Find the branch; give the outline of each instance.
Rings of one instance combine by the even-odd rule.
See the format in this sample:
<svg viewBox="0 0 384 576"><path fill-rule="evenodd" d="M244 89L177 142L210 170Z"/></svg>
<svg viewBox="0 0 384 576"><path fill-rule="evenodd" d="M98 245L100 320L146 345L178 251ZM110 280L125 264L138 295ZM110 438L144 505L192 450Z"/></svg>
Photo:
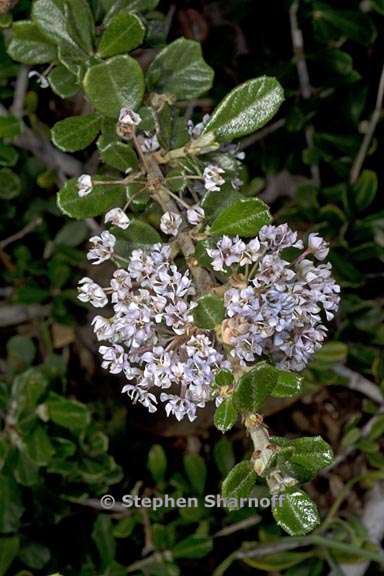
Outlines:
<svg viewBox="0 0 384 576"><path fill-rule="evenodd" d="M17 77L15 85L14 97L12 105L10 109L11 113L20 119L23 115L24 109L24 102L26 93L28 86L28 68L25 66L21 66L19 71Z"/></svg>
<svg viewBox="0 0 384 576"><path fill-rule="evenodd" d="M382 405L384 404L384 396L378 387L360 374L343 365L339 364L332 368L334 372L339 375L348 379L348 383L343 384L350 389L357 391L366 396L375 402Z"/></svg>
<svg viewBox="0 0 384 576"><path fill-rule="evenodd" d="M289 12L291 35L293 49L299 81L301 95L304 100L308 100L312 94L312 90L310 83L309 75L305 57L303 34L299 27L297 15L299 4L299 0L294 0L290 7ZM313 141L314 129L312 124L308 124L305 130L305 134L308 148L313 149ZM311 163L311 171L312 179L316 185L320 185L320 177L319 166L315 163Z"/></svg>
<svg viewBox="0 0 384 576"><path fill-rule="evenodd" d="M241 140L239 144L239 149L242 150L248 147L261 140L262 140L270 134L276 131L282 127L286 124L286 120L283 118L261 129L255 133Z"/></svg>
<svg viewBox="0 0 384 576"><path fill-rule="evenodd" d="M25 226L19 231L5 239L0 241L0 247L3 249L10 244L21 239L26 235L33 231L36 227L42 223L42 217L37 217Z"/></svg>
<svg viewBox="0 0 384 576"><path fill-rule="evenodd" d="M368 128L362 141L358 152L352 166L350 176L350 183L353 184L357 181L372 139L381 115L383 105L384 93L384 65L381 72L376 100L375 108L373 112L369 123Z"/></svg>

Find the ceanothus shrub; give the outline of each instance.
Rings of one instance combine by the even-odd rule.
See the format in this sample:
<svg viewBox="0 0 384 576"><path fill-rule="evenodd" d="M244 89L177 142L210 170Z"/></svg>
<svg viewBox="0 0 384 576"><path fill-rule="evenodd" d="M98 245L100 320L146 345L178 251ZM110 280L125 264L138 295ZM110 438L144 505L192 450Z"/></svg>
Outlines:
<svg viewBox="0 0 384 576"><path fill-rule="evenodd" d="M312 478L333 459L330 447L320 437L292 439L271 437L259 411L268 397L296 396L303 382L300 374L321 347L339 303L339 286L333 281L327 243L316 233L300 235L286 224L272 225L268 206L258 198L243 162L245 155L236 140L263 127L277 111L283 100L283 89L273 77L253 78L231 91L213 111L196 124L189 118L198 98L211 88L214 71L205 63L198 43L181 38L160 49L144 73L137 57L127 54L144 43L151 44L151 25L145 13L111 2L97 28L88 3L82 3L81 28L74 28L68 10L61 12L60 2L47 9L50 0L36 0L30 26L39 31L33 51L23 39L22 27L16 25L8 50L14 59L33 64L52 64L42 75L58 95L68 98L82 89L89 102L86 114L61 120L51 129L54 145L67 152L81 151L96 142L99 160L96 171L68 180L58 195L58 205L66 215L79 219L102 217L102 228L90 238L87 259L97 267L107 261L115 266L104 286L85 276L79 283L79 299L97 308L91 324L99 346L102 367L124 380L122 391L151 412L164 409L167 416L194 420L209 402L216 404L214 422L217 428L226 433L240 417L255 446L251 458L234 466L222 485L223 496L236 498L249 496L259 479L264 479L272 494L284 494L284 499L275 499L272 511L278 523L290 534L309 533L319 522L316 506L298 486Z"/></svg>

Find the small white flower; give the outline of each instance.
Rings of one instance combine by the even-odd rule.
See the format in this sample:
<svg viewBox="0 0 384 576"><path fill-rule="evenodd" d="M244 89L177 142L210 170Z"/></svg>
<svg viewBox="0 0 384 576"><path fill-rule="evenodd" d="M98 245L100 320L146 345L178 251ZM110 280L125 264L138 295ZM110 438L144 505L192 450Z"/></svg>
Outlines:
<svg viewBox="0 0 384 576"><path fill-rule="evenodd" d="M328 243L316 233L310 233L308 239L308 248L311 253L319 260L324 260L328 254L329 250Z"/></svg>
<svg viewBox="0 0 384 576"><path fill-rule="evenodd" d="M182 223L182 219L180 215L176 213L167 211L163 214L160 221L160 228L162 232L168 235L176 236Z"/></svg>
<svg viewBox="0 0 384 576"><path fill-rule="evenodd" d="M200 224L203 220L205 216L205 214L204 209L198 206L197 206L187 210L187 218L188 222L194 226Z"/></svg>
<svg viewBox="0 0 384 576"><path fill-rule="evenodd" d="M78 299L83 302L89 302L95 307L99 308L103 307L107 304L108 300L106 295L103 289L96 283L91 279L87 277L83 277L79 282L79 292Z"/></svg>
<svg viewBox="0 0 384 576"><path fill-rule="evenodd" d="M94 264L99 264L111 258L114 250L114 246L116 242L116 238L112 234L107 231L103 231L99 236L94 236L89 239L89 241L93 246L87 254L87 260L95 260Z"/></svg>
<svg viewBox="0 0 384 576"><path fill-rule="evenodd" d="M123 107L120 111L119 117L118 121L121 125L130 127L131 126L136 126L140 124L142 120L141 116L129 108L127 107Z"/></svg>
<svg viewBox="0 0 384 576"><path fill-rule="evenodd" d="M48 88L49 84L49 83L46 77L42 74L37 71L33 70L31 70L28 74L28 78L31 78L36 77L36 81L42 89Z"/></svg>
<svg viewBox="0 0 384 576"><path fill-rule="evenodd" d="M215 249L207 249L207 253L212 259L212 266L215 271L224 271L224 266L229 267L233 264L241 261L244 257L244 253L246 246L244 242L237 236L233 238L224 235L217 243Z"/></svg>
<svg viewBox="0 0 384 576"><path fill-rule="evenodd" d="M111 347L105 346L100 346L99 349L100 354L103 356L102 368L109 370L113 374L117 374L123 371L125 360L126 355L122 346L118 345L115 345Z"/></svg>
<svg viewBox="0 0 384 576"><path fill-rule="evenodd" d="M91 176L87 174L84 174L79 177L77 181L78 185L78 193L79 197L83 197L86 196L92 191L93 185Z"/></svg>
<svg viewBox="0 0 384 576"><path fill-rule="evenodd" d="M141 144L140 143L141 150L145 153L147 153L154 152L160 148L160 145L156 133L155 135L144 138Z"/></svg>
<svg viewBox="0 0 384 576"><path fill-rule="evenodd" d="M201 122L194 125L193 121L192 120L188 120L187 127L188 125L188 132L191 137L196 138L200 136L203 130L208 122L210 118L210 114L205 114L203 117Z"/></svg>
<svg viewBox="0 0 384 576"><path fill-rule="evenodd" d="M211 164L205 167L203 174L205 190L210 191L218 191L225 181L221 175L225 172L223 169L218 166Z"/></svg>
<svg viewBox="0 0 384 576"><path fill-rule="evenodd" d="M130 223L130 221L128 217L125 213L121 208L113 208L106 213L104 220L105 224L109 223L122 229L127 229Z"/></svg>

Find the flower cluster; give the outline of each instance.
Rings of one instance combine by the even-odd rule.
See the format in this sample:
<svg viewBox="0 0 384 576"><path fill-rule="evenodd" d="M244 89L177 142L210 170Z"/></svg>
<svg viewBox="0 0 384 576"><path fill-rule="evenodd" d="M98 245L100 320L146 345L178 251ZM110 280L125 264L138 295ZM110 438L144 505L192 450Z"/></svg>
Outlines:
<svg viewBox="0 0 384 576"><path fill-rule="evenodd" d="M226 317L222 327L224 342L232 347L231 355L243 365L249 362L255 362L260 355L270 357L278 367L298 371L303 370L313 353L320 348L327 331L322 322L323 316L328 320L332 319L338 307L340 289L332 277L330 264L317 264L312 260L323 260L328 252L328 245L316 234L310 234L306 248L289 227L284 224L279 226L264 226L257 237L247 243L237 237L231 238L225 236L217 242L216 247L208 250L214 269L229 272L235 265L240 268L245 266L244 285L227 289L224 297ZM301 251L293 259L286 256L284 250L295 248Z"/></svg>
<svg viewBox="0 0 384 576"><path fill-rule="evenodd" d="M109 317L97 315L92 322L97 339L106 343L99 348L103 360L101 366L114 374L123 373L129 382L123 389L134 402L140 402L151 412L156 411L159 398L164 405L167 415L174 414L178 420L186 416L192 421L196 416L196 407L204 407L212 395L211 386L218 368L230 367L222 352L216 349L213 340L194 326L192 312L196 304L193 299L195 291L188 272L182 273L171 262L170 246L155 244L147 251L140 249L133 251L125 268L116 268L108 288L102 288L88 278L80 280L79 297L83 302L88 301L97 308L107 305L109 295L114 314ZM98 263L110 256L112 234L103 231L100 237L92 238L93 247L88 255ZM161 389L160 397L153 392L157 389Z"/></svg>

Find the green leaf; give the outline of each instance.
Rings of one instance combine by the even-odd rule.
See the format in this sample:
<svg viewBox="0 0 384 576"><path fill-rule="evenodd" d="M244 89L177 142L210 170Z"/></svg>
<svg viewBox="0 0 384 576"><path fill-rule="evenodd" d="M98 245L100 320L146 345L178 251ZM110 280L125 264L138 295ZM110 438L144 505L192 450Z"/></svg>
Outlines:
<svg viewBox="0 0 384 576"><path fill-rule="evenodd" d="M290 372L288 371L278 370L278 376L277 383L272 392L272 396L277 397L293 397L299 394L301 390L303 382L303 377L296 373Z"/></svg>
<svg viewBox="0 0 384 576"><path fill-rule="evenodd" d="M147 465L155 482L158 484L164 480L167 466L167 460L165 452L161 445L155 443L151 448L148 454L148 460Z"/></svg>
<svg viewBox="0 0 384 576"><path fill-rule="evenodd" d="M220 190L214 191L209 191L205 193L202 199L201 205L205 212L205 215L208 221L211 222L218 217L221 212L240 200L245 198L238 190L233 188L231 182L226 182L221 186Z"/></svg>
<svg viewBox="0 0 384 576"><path fill-rule="evenodd" d="M225 369L221 369L216 373L214 381L214 385L222 387L223 386L230 386L232 385L234 381L234 377L232 373L229 370Z"/></svg>
<svg viewBox="0 0 384 576"><path fill-rule="evenodd" d="M12 368L18 371L25 369L32 364L34 358L36 353L36 348L32 339L25 336L16 335L7 340L7 361Z"/></svg>
<svg viewBox="0 0 384 576"><path fill-rule="evenodd" d="M42 425L38 425L29 437L25 439L26 443L26 449L30 458L37 464L42 466L48 464L54 454L54 449L51 442L48 434L45 429Z"/></svg>
<svg viewBox="0 0 384 576"><path fill-rule="evenodd" d="M206 64L203 58L200 43L183 38L179 38L160 51L151 64L147 72L146 79L149 90L154 90L157 92L174 94L178 100L196 98L208 91L212 85L214 73L212 69Z"/></svg>
<svg viewBox="0 0 384 576"><path fill-rule="evenodd" d="M271 218L268 207L261 199L254 198L237 201L229 207L222 211L212 224L210 231L212 235L220 235L224 234L235 235L239 235L243 237L252 237L256 235L262 227L270 222Z"/></svg>
<svg viewBox="0 0 384 576"><path fill-rule="evenodd" d="M48 76L48 80L52 89L56 94L62 98L68 98L73 96L79 91L80 87L78 83L76 75L69 71L65 66L60 64L51 71Z"/></svg>
<svg viewBox="0 0 384 576"><path fill-rule="evenodd" d="M69 43L74 43L67 29L67 23L65 13L65 4L64 0L37 0L33 3L32 12L32 18L42 33L50 38L55 44L59 40L63 40Z"/></svg>
<svg viewBox="0 0 384 576"><path fill-rule="evenodd" d="M229 397L224 399L221 403L216 409L214 416L214 422L217 429L224 433L233 427L236 422L238 415L237 411L234 405L233 399Z"/></svg>
<svg viewBox="0 0 384 576"><path fill-rule="evenodd" d="M0 171L0 199L8 200L12 199L20 194L21 190L21 184L20 179L14 172L7 168L2 168Z"/></svg>
<svg viewBox="0 0 384 576"><path fill-rule="evenodd" d="M18 451L14 468L14 476L18 484L29 487L37 484L39 479L38 471L38 467L36 463L31 459L28 453L20 450Z"/></svg>
<svg viewBox="0 0 384 576"><path fill-rule="evenodd" d="M19 527L19 521L24 511L24 507L22 504L20 491L15 481L11 477L0 475L0 532L3 533L16 532Z"/></svg>
<svg viewBox="0 0 384 576"><path fill-rule="evenodd" d="M102 36L98 49L98 53L102 58L106 58L131 51L142 43L145 33L145 28L139 17L132 13L121 11L110 20L107 27Z"/></svg>
<svg viewBox="0 0 384 576"><path fill-rule="evenodd" d="M241 377L237 388L234 394L235 405L242 413L256 413L273 391L277 383L278 377L278 371L272 366L264 362L260 362L252 369Z"/></svg>
<svg viewBox="0 0 384 576"><path fill-rule="evenodd" d="M273 440L277 445L281 445L286 451L286 462L284 462L287 473L296 478L301 482L307 482L315 477L321 469L331 464L333 460L333 453L331 447L319 436L314 437L305 437L292 440L288 440L275 438ZM278 459L282 464L284 460L284 449L282 453L282 458L279 459L279 454L277 453Z"/></svg>
<svg viewBox="0 0 384 576"><path fill-rule="evenodd" d="M65 8L66 27L70 36L74 41L76 45L80 46L87 54L93 54L93 40L95 33L95 27L92 13L89 2L86 0L65 0L64 8Z"/></svg>
<svg viewBox="0 0 384 576"><path fill-rule="evenodd" d="M288 551L280 553L278 552L270 556L265 556L260 559L250 558L245 559L246 564L253 567L266 572L275 572L295 566L300 563L304 566L306 566L304 574L298 571L284 573L288 576L316 576L310 572L307 571L308 563L304 564L304 561L308 561L313 555L312 551L310 552L300 552Z"/></svg>
<svg viewBox="0 0 384 576"><path fill-rule="evenodd" d="M313 358L311 365L314 366L323 366L336 363L345 361L348 351L347 345L341 342L333 341L324 344L320 350L316 352Z"/></svg>
<svg viewBox="0 0 384 576"><path fill-rule="evenodd" d="M177 559L180 558L190 558L195 559L202 558L206 556L212 551L213 547L213 542L211 538L207 536L196 534L194 534L177 543L171 550L173 558Z"/></svg>
<svg viewBox="0 0 384 576"><path fill-rule="evenodd" d="M221 475L225 477L235 465L235 459L233 450L232 443L224 437L215 443L213 450L214 459L217 467L221 474Z"/></svg>
<svg viewBox="0 0 384 576"><path fill-rule="evenodd" d="M12 138L17 136L22 132L21 124L19 119L11 115L7 115L5 116L0 116L0 138Z"/></svg>
<svg viewBox="0 0 384 576"><path fill-rule="evenodd" d="M53 240L56 245L68 246L75 247L82 243L89 235L89 231L88 227L85 222L71 222L66 223L59 231Z"/></svg>
<svg viewBox="0 0 384 576"><path fill-rule="evenodd" d="M19 549L19 536L2 536L0 542L0 576L4 576L11 565L13 561L16 557Z"/></svg>
<svg viewBox="0 0 384 576"><path fill-rule="evenodd" d="M104 63L97 64L89 68L84 78L84 88L91 102L95 106L96 110L109 117L118 117L121 108L125 106L129 108L135 109L140 106L144 92L144 80L142 71L138 62L126 54L122 56L116 56Z"/></svg>
<svg viewBox="0 0 384 576"><path fill-rule="evenodd" d="M78 192L78 183L76 177L66 182L63 188L59 191L57 202L59 207L65 215L78 219L83 219L97 216L101 214L105 214L109 209L122 205L124 203L125 195L124 187L120 185L96 185L88 195L83 197L79 197ZM97 176L93 180L97 182Z"/></svg>
<svg viewBox="0 0 384 576"><path fill-rule="evenodd" d="M283 90L281 86L276 79L264 76L256 79L250 80L237 87L229 93L215 109L209 121L205 127L202 133L214 132L218 141L230 141L234 139L251 133L259 129L267 123L276 113L284 99Z"/></svg>
<svg viewBox="0 0 384 576"><path fill-rule="evenodd" d="M96 545L101 558L103 567L105 568L111 564L115 557L116 551L116 545L113 534L113 527L111 519L106 514L99 514L94 524L92 532L92 538Z"/></svg>
<svg viewBox="0 0 384 576"><path fill-rule="evenodd" d="M69 117L56 123L51 130L51 135L53 143L61 150L73 152L83 149L90 145L96 137L100 128L100 120L97 114L89 114L89 115Z"/></svg>
<svg viewBox="0 0 384 576"><path fill-rule="evenodd" d="M40 368L33 367L25 371L14 379L12 386L12 396L17 401L18 415L25 414L29 416L31 412L34 412L37 403L47 388L48 386L48 379Z"/></svg>
<svg viewBox="0 0 384 576"><path fill-rule="evenodd" d="M220 297L213 294L208 294L201 297L197 300L197 306L193 311L193 315L194 321L199 328L211 330L220 324L225 319L225 311L223 298Z"/></svg>
<svg viewBox="0 0 384 576"><path fill-rule="evenodd" d="M18 153L14 147L1 143L0 144L0 166L13 166L17 163L18 157Z"/></svg>
<svg viewBox="0 0 384 576"><path fill-rule="evenodd" d="M101 159L110 166L124 172L128 170L128 168L135 168L137 165L137 157L131 145L123 142L115 141L105 144L105 139L102 135L98 140L97 144L100 154Z"/></svg>
<svg viewBox="0 0 384 576"><path fill-rule="evenodd" d="M357 10L335 9L326 4L318 2L314 13L314 23L315 33L318 38L326 41L339 39L342 35L361 44L367 46L373 42L377 35L377 31L370 17Z"/></svg>
<svg viewBox="0 0 384 576"><path fill-rule="evenodd" d="M315 503L311 499L304 491L300 490L295 487L292 487L285 490L282 494L285 498L272 500L272 512L276 521L286 532L292 536L303 535L310 532L320 523L320 519L318 513Z"/></svg>
<svg viewBox="0 0 384 576"><path fill-rule="evenodd" d="M353 187L352 191L355 205L358 210L363 210L367 208L374 200L376 195L378 186L377 177L376 173L371 170L364 170L361 174L359 178Z"/></svg>
<svg viewBox="0 0 384 576"><path fill-rule="evenodd" d="M26 64L41 64L54 62L57 57L57 51L56 47L38 28L32 21L18 21L13 24L12 29L12 37L7 50L10 56L18 62Z"/></svg>
<svg viewBox="0 0 384 576"><path fill-rule="evenodd" d="M248 460L239 463L231 470L223 482L222 487L222 494L224 498L232 498L236 499L249 497L253 489L256 482L257 476L252 462ZM236 506L233 506L234 509Z"/></svg>
<svg viewBox="0 0 384 576"><path fill-rule="evenodd" d="M117 239L114 252L122 257L128 257L134 249L142 248L157 243L161 242L161 238L157 230L147 223L137 219L133 219L126 230L122 230L118 228L113 228L112 232Z"/></svg>
<svg viewBox="0 0 384 576"><path fill-rule="evenodd" d="M199 494L203 494L205 486L207 473L206 466L204 460L199 454L191 453L184 455L183 462L185 471L193 489Z"/></svg>
<svg viewBox="0 0 384 576"><path fill-rule="evenodd" d="M48 412L49 419L56 424L77 433L85 429L90 424L90 413L85 405L75 400L71 400L54 393L50 393L47 400L44 405Z"/></svg>

